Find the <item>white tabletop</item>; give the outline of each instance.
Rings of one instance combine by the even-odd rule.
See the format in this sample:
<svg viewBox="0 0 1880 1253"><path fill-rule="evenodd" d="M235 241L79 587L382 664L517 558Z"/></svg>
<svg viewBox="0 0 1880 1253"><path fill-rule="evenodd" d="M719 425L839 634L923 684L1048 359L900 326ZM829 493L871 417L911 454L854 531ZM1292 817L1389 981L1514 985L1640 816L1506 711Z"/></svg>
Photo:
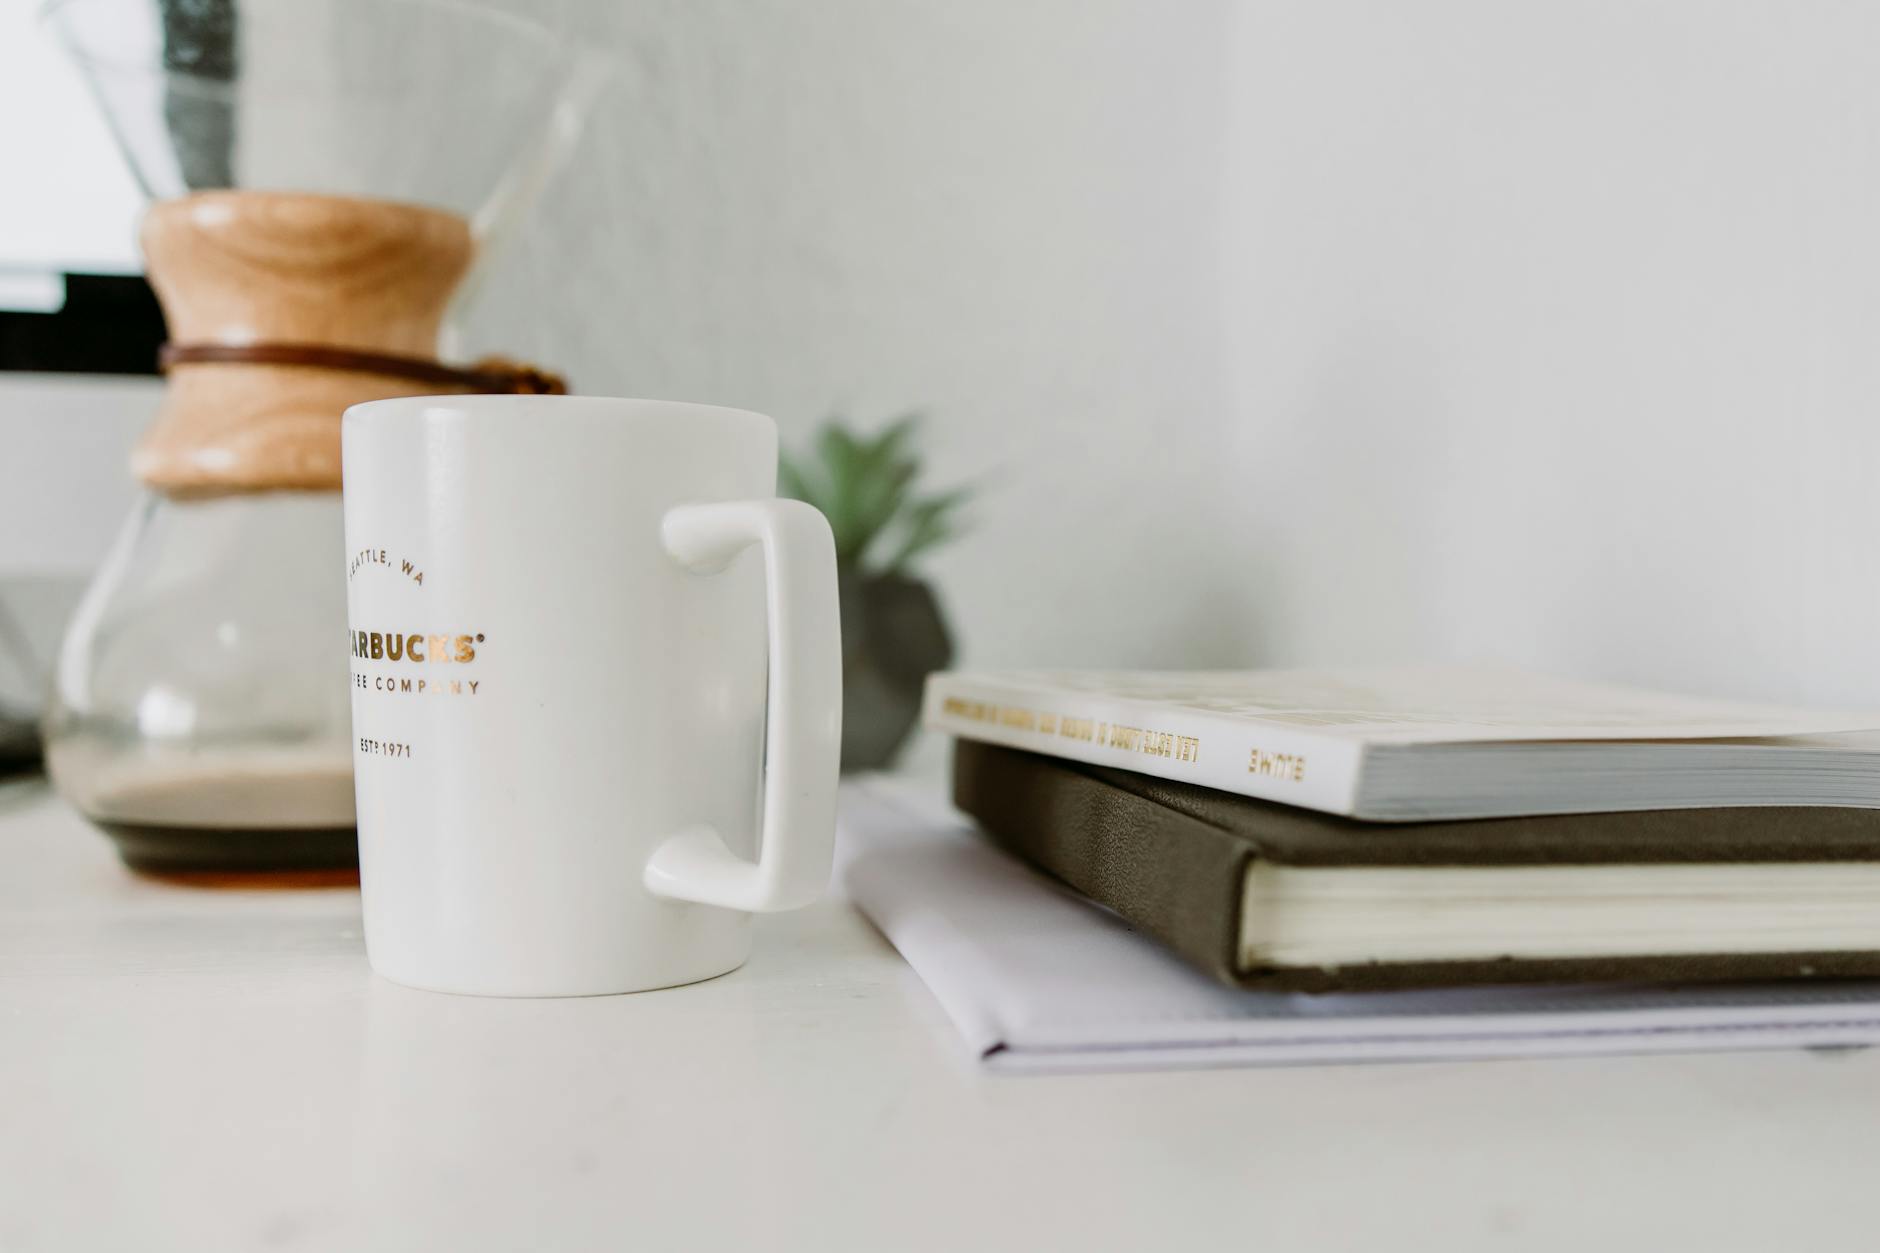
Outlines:
<svg viewBox="0 0 1880 1253"><path fill-rule="evenodd" d="M932 1249L1155 1248L1866 1248L1880 1222L1880 1055L1786 1053L1002 1079L979 1074L917 979L860 916L840 900L760 922L757 954L745 969L703 985L635 996L559 1001L480 1000L414 992L375 979L362 956L356 890L216 892L140 880L119 867L107 844L36 783L0 784L0 1249L632 1249L703 1248Z"/></svg>

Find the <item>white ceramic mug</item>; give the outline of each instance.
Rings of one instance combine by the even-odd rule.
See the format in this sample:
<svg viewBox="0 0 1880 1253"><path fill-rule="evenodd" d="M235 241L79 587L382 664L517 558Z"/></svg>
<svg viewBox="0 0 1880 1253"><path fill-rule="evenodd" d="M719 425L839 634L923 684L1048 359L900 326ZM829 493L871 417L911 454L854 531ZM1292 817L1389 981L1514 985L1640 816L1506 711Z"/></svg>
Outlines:
<svg viewBox="0 0 1880 1253"><path fill-rule="evenodd" d="M525 997L629 992L690 982L734 970L748 957L750 913L801 907L819 894L829 874L840 733L840 651L833 542L825 519L806 504L774 499L777 447L775 425L762 414L691 404L582 397L474 396L392 399L354 406L344 414L343 445L355 771L366 945L373 969L396 982L441 991Z"/></svg>

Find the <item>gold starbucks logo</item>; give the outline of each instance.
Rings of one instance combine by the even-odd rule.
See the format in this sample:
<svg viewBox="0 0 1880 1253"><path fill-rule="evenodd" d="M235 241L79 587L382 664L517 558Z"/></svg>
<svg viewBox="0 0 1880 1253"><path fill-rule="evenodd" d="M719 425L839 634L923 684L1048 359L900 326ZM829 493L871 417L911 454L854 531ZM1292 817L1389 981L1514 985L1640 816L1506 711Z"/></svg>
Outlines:
<svg viewBox="0 0 1880 1253"><path fill-rule="evenodd" d="M354 686L361 690L403 695L476 696L481 680L461 676L461 668L474 662L487 637L481 633L436 634L431 632L348 630L353 658L370 662L401 663L399 669L389 672L353 671ZM414 675L408 667L417 666L422 672ZM447 672L438 672L444 665L452 668Z"/></svg>
<svg viewBox="0 0 1880 1253"><path fill-rule="evenodd" d="M351 630L352 656L356 659L463 664L476 660L476 648L486 640L482 633L447 634L441 635L424 632L391 632Z"/></svg>
<svg viewBox="0 0 1880 1253"><path fill-rule="evenodd" d="M463 669L475 663L487 637L482 632L457 630L442 633L429 629L387 629L364 629L348 624L349 650L355 663L383 663L378 666L355 664L351 676L354 689L403 696L475 696L483 682ZM399 577L422 589L426 580L423 568L410 557L396 555L386 547L370 547L357 550L348 557L348 582L374 570Z"/></svg>

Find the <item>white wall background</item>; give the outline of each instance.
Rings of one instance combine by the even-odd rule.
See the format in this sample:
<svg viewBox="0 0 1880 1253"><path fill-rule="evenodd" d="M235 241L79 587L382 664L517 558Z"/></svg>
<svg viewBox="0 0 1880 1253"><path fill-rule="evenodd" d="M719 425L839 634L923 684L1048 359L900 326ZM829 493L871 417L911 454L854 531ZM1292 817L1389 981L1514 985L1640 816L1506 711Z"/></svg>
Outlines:
<svg viewBox="0 0 1880 1253"><path fill-rule="evenodd" d="M710 400L773 413L796 444L832 409L875 424L911 407L928 410L935 480L983 479L975 533L934 563L971 663L1229 661L1243 653L1223 575L1235 550L1216 456L1229 415L1219 354L1219 220L1231 5L1159 0L665 0L661 3L570 0L559 19L621 57L620 89L589 134L581 176L564 181L531 243L485 295L475 338L566 366L584 391Z"/></svg>
<svg viewBox="0 0 1880 1253"><path fill-rule="evenodd" d="M1880 703L1880 271L1880 7L1843 3L1496 3L1491 0L1247 4L1235 40L1227 353L1236 377L1232 457L1245 476L1239 518L1247 556L1237 602L1264 661L1483 655L1700 690L1856 704Z"/></svg>
<svg viewBox="0 0 1880 1253"><path fill-rule="evenodd" d="M560 182L533 238L497 272L473 338L566 367L586 391L700 398L772 411L797 440L830 408L876 422L909 406L929 409L937 478L990 476L976 534L934 563L973 664L1246 664L1482 656L1692 689L1829 702L1880 703L1880 602L1870 550L1879 531L1880 9L1848 3L1391 0L817 0L565 0L549 19L621 55L623 89L587 137L580 175ZM0 570L22 561L21 529L0 527Z"/></svg>

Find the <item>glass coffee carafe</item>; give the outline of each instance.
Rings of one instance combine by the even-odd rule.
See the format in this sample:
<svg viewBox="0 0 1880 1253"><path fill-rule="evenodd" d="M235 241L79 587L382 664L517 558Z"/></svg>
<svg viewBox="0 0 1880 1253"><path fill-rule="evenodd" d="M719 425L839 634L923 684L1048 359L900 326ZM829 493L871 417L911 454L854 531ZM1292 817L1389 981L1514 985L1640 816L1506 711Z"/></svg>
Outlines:
<svg viewBox="0 0 1880 1253"><path fill-rule="evenodd" d="M67 629L46 729L47 765L60 792L112 837L130 866L156 872L314 870L356 865L340 485L340 415L349 404L390 396L558 389L554 377L495 358L463 368L439 361L440 343L480 269L569 150L601 77L597 63L539 27L487 9L432 0L57 0L46 16L83 71L150 203L140 234L148 272L168 321L165 403L131 458L145 492Z"/></svg>

